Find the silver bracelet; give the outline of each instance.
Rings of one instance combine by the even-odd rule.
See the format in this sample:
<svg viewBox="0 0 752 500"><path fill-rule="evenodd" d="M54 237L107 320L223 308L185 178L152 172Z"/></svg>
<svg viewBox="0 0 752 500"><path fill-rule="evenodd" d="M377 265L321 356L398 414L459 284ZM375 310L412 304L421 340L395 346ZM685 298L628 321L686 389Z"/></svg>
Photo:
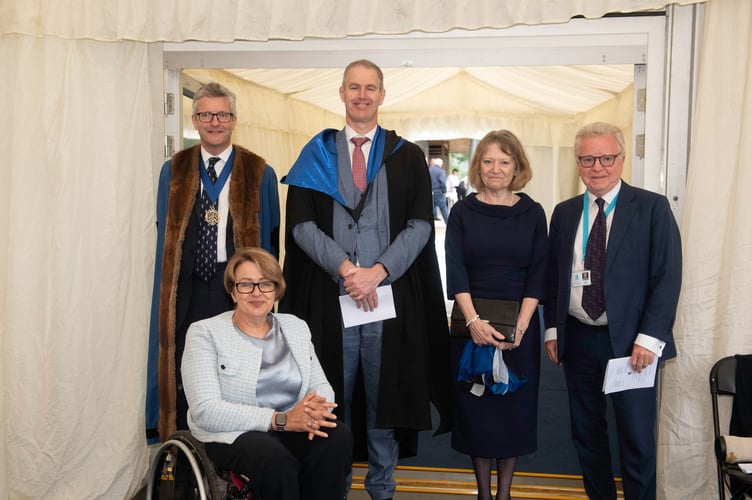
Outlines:
<svg viewBox="0 0 752 500"><path fill-rule="evenodd" d="M466 327L469 328L473 323L479 319L480 319L479 315L476 314L475 316L466 323Z"/></svg>

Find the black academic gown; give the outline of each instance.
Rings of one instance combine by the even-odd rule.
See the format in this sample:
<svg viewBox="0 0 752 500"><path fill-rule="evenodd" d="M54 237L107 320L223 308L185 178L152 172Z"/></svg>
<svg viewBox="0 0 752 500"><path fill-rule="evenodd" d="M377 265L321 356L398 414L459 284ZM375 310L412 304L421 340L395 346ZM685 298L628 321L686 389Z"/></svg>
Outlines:
<svg viewBox="0 0 752 500"><path fill-rule="evenodd" d="M381 372L376 427L396 428L400 446L400 456L411 456L417 453L417 431L432 429L430 403L434 404L440 416L437 434L451 429L448 357L448 324L432 230L427 244L405 274L392 283L397 318L384 321ZM278 309L282 312L290 312L306 320L311 328L313 342L326 373L335 390L337 401L342 406L343 399L342 327L338 283L314 262L296 245L291 231L298 223L314 220L320 229L331 237L333 233L333 198L316 190L291 185L288 190L286 217L286 252L284 271L287 289ZM424 219L433 226L430 180L423 153L416 145L405 141L395 150L400 138L392 131L386 131L384 161L389 191L390 237L392 241L406 225L409 219ZM364 437L364 408L364 399L356 394L353 399L353 430L359 442ZM356 459L360 459L358 452L361 446L356 446Z"/></svg>

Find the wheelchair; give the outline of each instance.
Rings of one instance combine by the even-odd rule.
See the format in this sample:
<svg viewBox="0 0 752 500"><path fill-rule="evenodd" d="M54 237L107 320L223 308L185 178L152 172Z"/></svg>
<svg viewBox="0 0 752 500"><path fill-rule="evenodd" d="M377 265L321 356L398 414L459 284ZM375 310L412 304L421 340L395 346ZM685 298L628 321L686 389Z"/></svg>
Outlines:
<svg viewBox="0 0 752 500"><path fill-rule="evenodd" d="M148 472L146 500L261 500L252 490L249 478L230 471L217 470L208 458L203 443L198 440L187 430L181 430L172 435L159 448Z"/></svg>

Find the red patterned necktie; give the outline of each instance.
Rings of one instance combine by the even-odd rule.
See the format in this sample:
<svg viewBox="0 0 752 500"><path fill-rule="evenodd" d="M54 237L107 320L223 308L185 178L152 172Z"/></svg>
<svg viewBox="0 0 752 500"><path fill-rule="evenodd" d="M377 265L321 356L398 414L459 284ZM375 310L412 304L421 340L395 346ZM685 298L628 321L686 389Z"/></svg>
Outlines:
<svg viewBox="0 0 752 500"><path fill-rule="evenodd" d="M368 137L353 137L351 140L355 146L352 159L352 169L353 181L355 185L361 192L365 191L367 185L366 178L366 166L364 153L361 148L363 144L370 140Z"/></svg>
<svg viewBox="0 0 752 500"><path fill-rule="evenodd" d="M605 302L603 284L605 261L606 239L606 218L604 210L604 201L601 197L595 200L599 209L589 235L586 249L585 268L590 271L591 285L583 287L582 306L586 313L594 320L601 316L605 310Z"/></svg>

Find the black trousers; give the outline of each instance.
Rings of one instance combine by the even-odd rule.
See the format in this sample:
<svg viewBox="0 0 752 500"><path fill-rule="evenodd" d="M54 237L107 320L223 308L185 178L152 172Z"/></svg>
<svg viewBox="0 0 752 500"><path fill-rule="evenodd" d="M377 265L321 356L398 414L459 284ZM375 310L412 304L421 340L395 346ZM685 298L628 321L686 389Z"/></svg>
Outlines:
<svg viewBox="0 0 752 500"><path fill-rule="evenodd" d="M351 471L353 439L349 428L339 420L336 428L326 428L329 438L316 437L309 441L306 432L268 432L250 431L243 434L231 444L215 443L206 443L205 448L208 456L217 468L232 471L249 477L254 491L261 499L280 500L344 500L348 486L348 477Z"/></svg>
<svg viewBox="0 0 752 500"><path fill-rule="evenodd" d="M582 470L585 489L590 499L616 500L616 493L607 426L606 396L601 389L608 360L615 357L610 340L608 326L592 326L583 324L573 317L569 317L566 328L566 358L564 362L564 371L568 389L572 436ZM651 500L656 498L656 451L655 428L657 408L657 384L650 388L634 389L610 394L616 423L624 491L626 500Z"/></svg>
<svg viewBox="0 0 752 500"><path fill-rule="evenodd" d="M187 330L192 323L204 319L226 312L234 307L231 296L225 291L223 277L227 262L217 263L215 273L207 283L196 274L193 274L191 287L189 291L178 290L178 300L190 300L188 311L182 323L176 327L175 336L176 397L176 429L181 430L188 430L187 417L188 406L182 383L181 368ZM181 294L190 294L184 299Z"/></svg>

